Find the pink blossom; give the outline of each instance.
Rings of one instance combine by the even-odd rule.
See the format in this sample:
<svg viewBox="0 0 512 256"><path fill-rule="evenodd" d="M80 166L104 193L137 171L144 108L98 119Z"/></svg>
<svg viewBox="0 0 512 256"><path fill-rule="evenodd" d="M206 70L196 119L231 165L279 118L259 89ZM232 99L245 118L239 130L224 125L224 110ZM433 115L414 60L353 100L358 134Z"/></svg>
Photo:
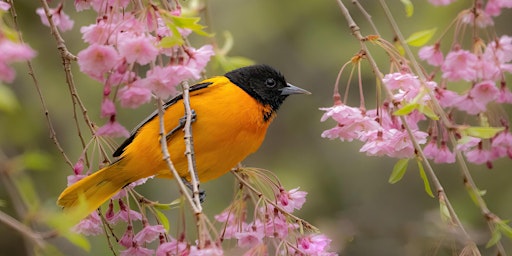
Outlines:
<svg viewBox="0 0 512 256"><path fill-rule="evenodd" d="M140 220L142 219L142 215L138 212L128 208L124 203L123 200L119 199L118 201L120 210L119 210L117 214L112 218L111 223L115 224L120 221L130 223L131 221Z"/></svg>
<svg viewBox="0 0 512 256"><path fill-rule="evenodd" d="M354 139L359 139L362 134L367 131L378 129L381 126L376 122L373 117L363 116L363 115L360 109L351 107L343 104L339 104L329 108L321 108L319 109L325 112L321 119L322 122L329 118L333 118L338 124L334 128L324 131L321 136L324 138L335 139L333 138L338 138L343 141L344 140L351 141Z"/></svg>
<svg viewBox="0 0 512 256"><path fill-rule="evenodd" d="M485 12L490 15L495 16L499 16L501 13L501 9L504 8L512 8L512 1L508 0L488 0L486 5L485 8Z"/></svg>
<svg viewBox="0 0 512 256"><path fill-rule="evenodd" d="M108 117L116 114L116 110L115 106L113 102L110 98L105 97L103 100L101 107L101 117Z"/></svg>
<svg viewBox="0 0 512 256"><path fill-rule="evenodd" d="M75 7L76 11L81 12L79 11L90 9L91 5L90 2L92 1L88 0L75 0Z"/></svg>
<svg viewBox="0 0 512 256"><path fill-rule="evenodd" d="M124 247L126 248L130 248L133 246L134 242L133 238L134 238L133 226L130 224L129 224L125 232L121 238L118 243Z"/></svg>
<svg viewBox="0 0 512 256"><path fill-rule="evenodd" d="M406 91L415 88L419 88L421 84L417 76L415 76L409 73L392 73L390 74L386 74L383 79L383 83L391 90L401 89Z"/></svg>
<svg viewBox="0 0 512 256"><path fill-rule="evenodd" d="M16 43L5 38L0 38L0 82L4 81L5 82L10 83L14 81L15 75L15 70L8 65L9 63L14 62L28 60L33 58L36 54L36 52L26 44Z"/></svg>
<svg viewBox="0 0 512 256"><path fill-rule="evenodd" d="M479 113L484 112L486 109L486 105L472 97L470 94L461 97L461 100L457 101L455 105L457 108L463 111L466 111L468 114L475 115Z"/></svg>
<svg viewBox="0 0 512 256"><path fill-rule="evenodd" d="M423 149L423 153L427 159L434 159L436 156L438 152L438 149L437 144L435 140L431 140Z"/></svg>
<svg viewBox="0 0 512 256"><path fill-rule="evenodd" d="M131 135L130 134L126 128L116 121L111 120L101 127L97 129L96 134L96 136L101 136L120 137L128 137Z"/></svg>
<svg viewBox="0 0 512 256"><path fill-rule="evenodd" d="M298 238L297 242L297 246L301 253L308 255L323 255L329 248L331 241L331 239L327 238L325 235L321 234L316 234L314 235L310 235L299 238Z"/></svg>
<svg viewBox="0 0 512 256"><path fill-rule="evenodd" d="M401 158L410 158L414 156L414 147L406 130L389 129L389 130L372 131L365 135L366 143L361 147L360 152L366 152L367 155L374 156L381 156L386 155L390 157ZM414 138L418 144L424 144L428 135L427 133L417 130L412 131Z"/></svg>
<svg viewBox="0 0 512 256"><path fill-rule="evenodd" d="M461 151L465 151L469 150L474 147L478 145L481 141L481 139L480 138L472 137L466 136L468 137L463 137L463 138L459 140L457 146L456 145L457 150Z"/></svg>
<svg viewBox="0 0 512 256"><path fill-rule="evenodd" d="M0 10L3 11L8 11L10 8L11 7L10 4L3 1L0 1Z"/></svg>
<svg viewBox="0 0 512 256"><path fill-rule="evenodd" d="M448 147L447 147L445 143L441 143L441 147L439 148L434 160L435 163L454 163L455 161L455 153L450 151Z"/></svg>
<svg viewBox="0 0 512 256"><path fill-rule="evenodd" d="M118 44L118 48L120 55L126 59L128 63L132 63L136 62L142 65L145 65L155 60L159 52L155 45L155 38L148 36L140 36L134 37L130 36L126 36L119 39Z"/></svg>
<svg viewBox="0 0 512 256"><path fill-rule="evenodd" d="M156 33L158 38L162 38L173 35L172 34L171 31L170 31L168 26L167 26L162 18L158 17L157 20L157 24Z"/></svg>
<svg viewBox="0 0 512 256"><path fill-rule="evenodd" d="M75 175L71 175L67 176L67 185L68 187L82 179L88 175L78 174L79 175L73 174Z"/></svg>
<svg viewBox="0 0 512 256"><path fill-rule="evenodd" d="M265 235L263 232L254 230L249 230L251 231L238 232L234 234L234 238L238 239L238 246L241 247L252 247L258 244L262 243L263 239Z"/></svg>
<svg viewBox="0 0 512 256"><path fill-rule="evenodd" d="M469 113L473 115L482 112L486 111L486 106L489 102L493 101L498 98L499 94L499 90L495 85L494 81L483 81L476 84L462 100L456 103L456 107Z"/></svg>
<svg viewBox="0 0 512 256"><path fill-rule="evenodd" d="M103 81L103 76L112 69L120 62L120 58L117 52L113 46L107 45L103 45L93 44L78 53L78 63L81 71L100 81Z"/></svg>
<svg viewBox="0 0 512 256"><path fill-rule="evenodd" d="M191 246L190 249L188 256L223 256L224 254L222 248L216 247L216 246L212 244L211 246L204 248L199 248L196 246Z"/></svg>
<svg viewBox="0 0 512 256"><path fill-rule="evenodd" d="M496 102L501 103L507 103L512 104L512 93L507 86L501 86L499 92L499 94L496 100Z"/></svg>
<svg viewBox="0 0 512 256"><path fill-rule="evenodd" d="M160 233L164 233L166 232L165 228L161 225L153 225L155 226L150 225L146 225L140 232L135 235L134 240L135 241L140 244L146 243L150 243L158 238Z"/></svg>
<svg viewBox="0 0 512 256"><path fill-rule="evenodd" d="M0 81L4 81L8 83L9 83L13 82L16 74L14 69L7 65L7 64L0 62Z"/></svg>
<svg viewBox="0 0 512 256"><path fill-rule="evenodd" d="M287 191L281 188L279 192L280 193L276 195L277 203L279 205L286 211L290 213L294 211L296 209L300 209L303 205L305 203L306 199L307 192L303 191L299 191L299 188L296 188L289 191Z"/></svg>
<svg viewBox="0 0 512 256"><path fill-rule="evenodd" d="M468 161L472 163L478 164L482 164L486 163L488 164L493 160L492 152L488 150L485 150L479 147L465 152L465 155Z"/></svg>
<svg viewBox="0 0 512 256"><path fill-rule="evenodd" d="M434 162L437 163L454 163L455 161L455 154L449 150L445 145L443 148L439 149L434 159Z"/></svg>
<svg viewBox="0 0 512 256"><path fill-rule="evenodd" d="M486 48L486 49L484 54L490 58L495 59L500 63L504 63L508 62L512 60L512 37L505 35L504 35L500 37L500 38L490 42Z"/></svg>
<svg viewBox="0 0 512 256"><path fill-rule="evenodd" d="M138 246L139 245L136 245L120 252L120 255L123 256L151 256L154 254L154 250Z"/></svg>
<svg viewBox="0 0 512 256"><path fill-rule="evenodd" d="M449 52L441 68L443 72L443 78L444 78L450 81L456 81L462 79L466 81L472 81L476 79L477 75L475 68L478 61L478 57L468 51L459 49L455 51Z"/></svg>
<svg viewBox="0 0 512 256"><path fill-rule="evenodd" d="M63 8L63 4L61 3L54 9L49 8L51 9L49 11L54 25L62 31L65 32L63 31L71 30L74 24L74 21L70 19L68 15L64 13ZM45 12L43 8L38 8L37 10L36 8L36 13L40 16L41 20L42 23L47 26L50 26L48 19Z"/></svg>
<svg viewBox="0 0 512 256"><path fill-rule="evenodd" d="M151 91L140 84L140 80L138 80L133 83L120 89L118 93L119 100L122 107L129 108L136 108L143 104L148 103L151 99Z"/></svg>
<svg viewBox="0 0 512 256"><path fill-rule="evenodd" d="M367 155L372 156L381 156L391 154L394 150L392 146L389 142L391 135L390 133L384 130L373 130L375 131L370 131L364 136L363 141L367 142L360 148L359 152L366 152Z"/></svg>
<svg viewBox="0 0 512 256"><path fill-rule="evenodd" d="M282 213L273 211L273 207L269 207L268 212L268 216L271 216L266 222L264 226L264 231L266 236L271 237L275 237L283 239L288 235L290 229L297 228L292 224L288 223L285 216Z"/></svg>
<svg viewBox="0 0 512 256"><path fill-rule="evenodd" d="M422 60L426 60L430 65L435 66L440 66L443 64L443 60L444 56L440 50L440 45L438 44L434 44L436 45L429 46L425 46L420 49L418 53L418 55Z"/></svg>
<svg viewBox="0 0 512 256"><path fill-rule="evenodd" d="M104 44L109 43L109 38L111 41L114 31L112 24L101 19L97 24L91 24L87 26L80 27L80 31L82 34L82 38L86 43L103 45Z"/></svg>
<svg viewBox="0 0 512 256"><path fill-rule="evenodd" d="M479 61L475 64L475 69L477 73L477 77L483 80L495 80L499 79L502 75L503 71L502 68L495 58L484 55L479 57Z"/></svg>
<svg viewBox="0 0 512 256"><path fill-rule="evenodd" d="M494 24L492 17L483 10L479 8L475 9L477 10L467 10L463 12L460 19L462 23L467 23L465 24L471 25L476 24L479 28L484 28L488 26L493 26Z"/></svg>
<svg viewBox="0 0 512 256"><path fill-rule="evenodd" d="M496 86L494 81L483 81L478 83L471 89L470 94L475 100L485 105L486 104L490 102L495 100L498 96L499 95L499 91L497 87Z"/></svg>
<svg viewBox="0 0 512 256"><path fill-rule="evenodd" d="M198 49L195 49L191 47L187 48L186 52L188 53L189 57L188 63L185 64L189 72L194 79L199 79L202 71L203 71L209 61L211 56L215 55L212 45L205 45Z"/></svg>
<svg viewBox="0 0 512 256"><path fill-rule="evenodd" d="M79 175L82 174L84 167L84 158L82 157L81 156L77 162L73 167L73 171L75 175Z"/></svg>
<svg viewBox="0 0 512 256"><path fill-rule="evenodd" d="M93 212L89 215L72 228L72 231L81 234L89 236L92 235L98 235L103 233L103 228L100 216L98 214L95 210L94 212Z"/></svg>
<svg viewBox="0 0 512 256"><path fill-rule="evenodd" d="M448 5L456 1L457 0L429 0L430 3L437 6Z"/></svg>
<svg viewBox="0 0 512 256"><path fill-rule="evenodd" d="M494 158L498 158L507 156L512 159L512 134L506 130L498 134L492 139L491 148L493 155Z"/></svg>
<svg viewBox="0 0 512 256"><path fill-rule="evenodd" d="M153 178L155 176L151 176L149 177L140 179L127 185L122 189L115 195L111 198L114 200L122 199L126 197L127 195L127 190L143 184L149 179Z"/></svg>
<svg viewBox="0 0 512 256"><path fill-rule="evenodd" d="M111 198L109 201L108 207L105 213L105 219L110 222L112 221L115 215L114 210L114 206L113 201Z"/></svg>
<svg viewBox="0 0 512 256"><path fill-rule="evenodd" d="M5 38L0 38L0 52L3 54L0 54L0 62L10 63L13 62L23 61L31 59L35 57L36 53L30 46L26 44L18 43L12 41Z"/></svg>
<svg viewBox="0 0 512 256"><path fill-rule="evenodd" d="M156 256L162 256L175 255L184 256L189 254L188 245L186 242L178 241L174 239L171 239L171 242L166 242L159 245L156 251Z"/></svg>
<svg viewBox="0 0 512 256"><path fill-rule="evenodd" d="M434 90L436 98L440 101L439 102L442 107L450 107L454 105L462 99L456 92L450 90L439 88L437 88Z"/></svg>
<svg viewBox="0 0 512 256"><path fill-rule="evenodd" d="M176 86L186 77L186 74L180 72L180 69L173 66L169 66L163 67L159 66L155 66L154 68L148 71L146 77L139 82L142 84L140 85L150 89L156 96L160 98L165 99L172 95L176 94L177 92Z"/></svg>

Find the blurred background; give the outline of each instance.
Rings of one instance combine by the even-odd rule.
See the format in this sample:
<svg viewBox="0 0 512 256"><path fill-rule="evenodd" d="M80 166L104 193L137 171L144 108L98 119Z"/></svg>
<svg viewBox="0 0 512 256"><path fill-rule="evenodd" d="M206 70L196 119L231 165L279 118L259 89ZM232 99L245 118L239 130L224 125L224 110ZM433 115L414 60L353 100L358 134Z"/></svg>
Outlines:
<svg viewBox="0 0 512 256"><path fill-rule="evenodd" d="M441 225L438 201L427 196L417 169L411 165L403 180L393 186L387 182L396 159L368 157L358 152L361 144L327 140L320 137L321 132L335 125L331 122L319 123L322 112L318 108L332 106L332 90L339 68L359 50L358 43L352 36L340 11L336 1L250 0L236 1L207 1L207 19L209 28L216 33L217 40L222 44L222 31L230 31L235 43L230 55L247 57L258 63L266 63L280 69L290 83L311 91L313 95L291 97L281 108L260 150L245 161L244 165L264 168L274 171L288 190L297 187L308 192L307 202L298 215L315 225L332 239L332 249L344 255L453 255L451 248L458 248L457 243ZM33 196L39 198L43 209L57 209L55 199L66 186L66 177L71 171L50 139L47 124L39 98L24 64L17 63L17 80L11 86L22 105L13 113L0 113L0 147L10 164L21 164L23 172L15 173L19 179L34 186ZM15 2L23 37L38 53L33 63L58 138L71 161L76 162L81 152L81 144L74 128L70 97L54 39L35 13L39 1L20 0ZM459 169L453 165L434 165L448 196L469 232L478 243L483 255L495 255L494 249L484 248L490 234L486 223L464 189ZM469 165L479 188L487 191L485 198L490 209L503 219L512 219L512 176L510 158L495 162L492 170L479 166ZM434 7L423 1L412 1L416 6L414 15L407 19L400 1L388 1L405 36L416 31L438 27L435 40L461 9L469 7L469 1L459 1L447 7ZM204 208L208 215L218 214L232 199L234 177L230 174L203 185L208 195ZM93 121L102 124L99 114L102 90L99 84L80 74L75 63L73 69L77 88ZM95 18L90 10L76 14L71 2L65 2L65 11L76 20L73 31L62 33L67 45L74 54L85 47L79 32L80 27L91 23ZM149 198L165 201L176 196L177 189L172 181L152 180L137 189ZM24 255L23 238L0 223L0 255ZM108 255L106 240L102 237L91 237L92 251L87 253L62 239L49 239L67 255ZM377 1L361 1L379 27L381 35L391 42L393 37ZM120 122L130 129L155 108L149 104L137 110L120 110L118 115ZM375 81L368 66L363 65L365 96L371 109L374 97ZM0 185L0 210L17 217L15 208L9 199L4 185ZM511 12L505 12L496 21L498 34L510 33ZM349 2L345 1L365 35L372 33L368 25ZM385 73L388 61L377 47L371 47ZM504 237L503 242L508 251L512 250L511 241ZM354 94L348 103L358 106L358 95ZM220 74L221 70L209 69L209 75ZM29 161L18 161L27 155L34 157Z"/></svg>

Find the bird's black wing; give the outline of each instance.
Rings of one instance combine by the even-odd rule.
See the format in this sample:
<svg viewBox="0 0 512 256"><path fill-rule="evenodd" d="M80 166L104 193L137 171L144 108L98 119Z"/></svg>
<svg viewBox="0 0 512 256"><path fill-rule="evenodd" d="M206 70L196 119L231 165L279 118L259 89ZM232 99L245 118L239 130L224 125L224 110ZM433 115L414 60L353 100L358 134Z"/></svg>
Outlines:
<svg viewBox="0 0 512 256"><path fill-rule="evenodd" d="M158 116L158 110L155 110L155 111L135 127L132 131L130 137L125 140L117 149L113 154L114 157L117 157L121 155L126 147L127 146L131 143L137 134L141 127L142 127L153 119ZM170 100L163 105L164 109L164 110L173 105L180 100L183 99L183 96L184 95L180 94ZM202 83L196 84L190 87L189 91L191 92L199 90L207 87L213 83L210 82L206 82L208 83Z"/></svg>

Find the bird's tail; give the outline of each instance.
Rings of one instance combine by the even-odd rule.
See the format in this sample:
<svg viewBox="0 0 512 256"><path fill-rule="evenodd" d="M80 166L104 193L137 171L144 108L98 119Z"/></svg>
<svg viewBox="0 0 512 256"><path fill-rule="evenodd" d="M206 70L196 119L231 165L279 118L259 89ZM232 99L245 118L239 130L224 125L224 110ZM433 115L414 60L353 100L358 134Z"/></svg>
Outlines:
<svg viewBox="0 0 512 256"><path fill-rule="evenodd" d="M116 162L82 179L68 187L62 192L57 201L57 204L61 206L66 210L70 210L75 208L79 208L80 214L78 215L85 217L99 207L106 201L120 191L123 187L136 180L134 177L129 177L126 172L123 171L120 162Z"/></svg>

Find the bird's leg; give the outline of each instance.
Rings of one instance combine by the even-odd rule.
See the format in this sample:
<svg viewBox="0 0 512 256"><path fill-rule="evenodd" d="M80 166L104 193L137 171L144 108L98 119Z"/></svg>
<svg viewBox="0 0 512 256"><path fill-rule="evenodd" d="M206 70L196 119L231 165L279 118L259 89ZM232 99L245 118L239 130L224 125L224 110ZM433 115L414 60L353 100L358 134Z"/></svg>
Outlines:
<svg viewBox="0 0 512 256"><path fill-rule="evenodd" d="M186 121L186 115L179 119L179 124L166 134L166 138L168 138L173 135L173 134L179 130L184 128ZM196 114L195 110L192 109L192 122L195 122L196 120Z"/></svg>
<svg viewBox="0 0 512 256"><path fill-rule="evenodd" d="M200 203L204 203L206 197L206 193L204 189L198 188L199 190L199 197ZM182 180L189 190L193 192L193 187L191 183L185 178L182 178Z"/></svg>

